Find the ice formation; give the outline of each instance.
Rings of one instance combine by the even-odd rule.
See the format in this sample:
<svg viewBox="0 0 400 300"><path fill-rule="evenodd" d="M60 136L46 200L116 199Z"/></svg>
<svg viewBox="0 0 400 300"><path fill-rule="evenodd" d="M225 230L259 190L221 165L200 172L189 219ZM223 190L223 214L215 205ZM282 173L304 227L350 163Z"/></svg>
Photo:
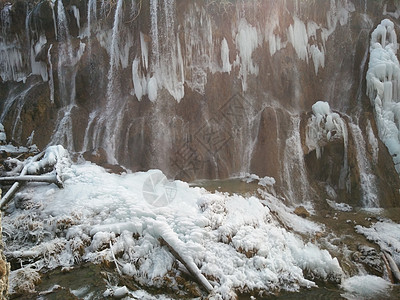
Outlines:
<svg viewBox="0 0 400 300"><path fill-rule="evenodd" d="M13 80L16 81L20 81L25 80L25 64L23 60L23 54L21 50L21 46L18 40L9 41L6 39L6 35L11 25L11 21L10 12L13 6L9 3L6 3L2 9L0 15L2 31L2 35L0 37L0 76L3 81Z"/></svg>
<svg viewBox="0 0 400 300"><path fill-rule="evenodd" d="M329 103L321 101L317 101L312 107L313 114L312 115L308 122L306 132L306 144L309 151L316 150L317 159L321 157L321 153L323 148L328 142L338 140L343 140L345 151L345 155L347 155L347 151L348 133L346 123L342 117L337 113L331 111Z"/></svg>
<svg viewBox="0 0 400 300"><path fill-rule="evenodd" d="M240 67L239 76L242 80L242 87L243 91L247 91L247 76L250 74L254 75L258 75L259 69L258 65L253 61L252 55L254 50L258 47L260 43L259 34L256 28L249 24L246 19L242 18L239 23L236 36L235 37L236 47L238 51L238 56L236 62Z"/></svg>
<svg viewBox="0 0 400 300"><path fill-rule="evenodd" d="M294 24L289 26L288 31L288 38L291 43L296 51L297 55L300 59L308 61L308 54L307 50L308 40L308 36L305 24L299 19L296 17L294 17Z"/></svg>
<svg viewBox="0 0 400 300"><path fill-rule="evenodd" d="M380 246L381 250L390 253L397 265L400 265L400 224L393 223L389 220L383 220L373 224L371 227L366 227L359 225L355 227L357 232L362 234L366 236L366 238L372 241Z"/></svg>
<svg viewBox="0 0 400 300"><path fill-rule="evenodd" d="M377 124L379 137L384 143L392 156L396 171L400 174L400 139L399 135L400 121L400 66L396 55L398 48L397 37L395 31L393 22L385 18L377 27L373 32L371 36L370 49L370 57L368 69L366 77L367 83L367 93L374 108L376 124Z"/></svg>
<svg viewBox="0 0 400 300"><path fill-rule="evenodd" d="M221 43L221 53L222 67L222 71L225 72L230 73L232 67L229 60L229 48L226 39L224 38Z"/></svg>
<svg viewBox="0 0 400 300"><path fill-rule="evenodd" d="M179 102L184 97L184 65L179 36L174 30L175 10L175 0L164 1L163 5L158 5L158 0L151 0L150 5L151 25L152 51L151 55L152 59L151 68L153 81L149 90L150 97L150 89L156 98L158 89L165 88L174 99ZM157 100L154 97L152 101Z"/></svg>
<svg viewBox="0 0 400 300"><path fill-rule="evenodd" d="M242 180L248 183L253 181L256 180L257 180L259 185L266 187L266 186L270 186L272 187L276 182L274 178L272 177L267 176L259 178L261 177L257 176L259 175L246 173L242 175Z"/></svg>
<svg viewBox="0 0 400 300"><path fill-rule="evenodd" d="M341 287L347 292L341 295L349 300L362 299L368 300L369 299L386 299L388 296L388 292L391 284L387 281L380 277L372 275L357 275L359 276L350 277L342 282Z"/></svg>
<svg viewBox="0 0 400 300"><path fill-rule="evenodd" d="M74 5L72 5L71 8L73 12L74 18L75 18L78 29L79 31L80 29L80 12L78 7Z"/></svg>
<svg viewBox="0 0 400 300"><path fill-rule="evenodd" d="M334 209L334 210L343 211L352 211L353 208L349 205L345 203L338 203L332 200L326 199L326 201L330 207Z"/></svg>
<svg viewBox="0 0 400 300"><path fill-rule="evenodd" d="M6 135L5 130L3 124L0 123L0 144L5 144L6 142Z"/></svg>
<svg viewBox="0 0 400 300"><path fill-rule="evenodd" d="M48 77L47 66L46 62L38 61L36 61L36 57L39 53L45 46L47 42L45 35L41 35L36 43L35 44L33 40L31 43L30 55L31 65L31 70L33 75L41 75L43 81L48 81Z"/></svg>
<svg viewBox="0 0 400 300"><path fill-rule="evenodd" d="M319 249L317 245L303 241L297 233L290 232L281 226L281 222L305 235L312 235L323 229L317 224L294 215L280 200L265 191L260 198L218 193L212 194L200 188L192 188L184 182L176 181L176 194L174 200L164 207L154 207L147 202L141 189L149 176L161 172L157 170L119 175L106 173L101 167L88 163L77 165L68 163L68 156L61 146L47 149L45 160L62 166L57 168L66 188L61 190L52 186L40 184L27 186L16 195L16 205L11 205L3 219L3 229L7 255L17 258L35 257L35 261L25 264L22 269L39 271L43 268L70 267L83 261L98 262L104 260L115 261L121 273L131 276L145 286L161 286L168 283L162 278L167 277L175 282L169 271L177 272L173 265L175 260L167 248L159 243L158 238L162 236L196 265L206 279L213 278L213 292L228 298L232 293L259 290L273 291L282 290L296 291L301 287L312 287L316 284L308 278L340 280L343 273L336 258L332 258L328 251Z"/></svg>

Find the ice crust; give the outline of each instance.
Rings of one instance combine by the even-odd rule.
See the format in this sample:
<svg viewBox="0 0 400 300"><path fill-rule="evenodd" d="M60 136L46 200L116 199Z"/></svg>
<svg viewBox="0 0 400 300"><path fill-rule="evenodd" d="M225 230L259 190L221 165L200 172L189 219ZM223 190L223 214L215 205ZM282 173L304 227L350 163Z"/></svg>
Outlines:
<svg viewBox="0 0 400 300"><path fill-rule="evenodd" d="M39 270L43 268L70 267L83 261L98 262L105 260L114 261L116 256L118 268L122 273L131 276L145 286L163 286L163 279L173 267L175 259L165 246L160 245L158 238L162 236L199 269L205 278L215 278L217 282L212 281L214 292L226 298L234 291L244 292L255 289L271 291L284 290L295 291L302 287L312 287L316 285L310 278L340 280L343 273L336 258L332 258L327 250L322 250L310 242L303 242L298 232L310 236L324 229L319 225L296 216L279 199L264 191L262 198L248 197L218 193L212 194L203 189L190 187L186 182L175 181L177 191L173 202L163 207L154 207L147 203L141 191L145 180L152 174L161 172L157 170L120 175L110 174L100 167L89 163L79 164L70 164L60 145L48 150L44 159L63 166L59 168L65 188L61 190L54 186L41 184L27 186L16 195L18 206L11 205L3 219L3 227L7 254L16 257L36 256L35 263L28 263L25 268ZM296 230L291 232L281 226L281 222Z"/></svg>
<svg viewBox="0 0 400 300"><path fill-rule="evenodd" d="M400 119L400 67L398 59L396 55L398 48L397 38L393 22L385 18L376 28L371 35L370 48L370 58L366 77L367 83L367 93L374 108L376 124L377 124L379 137L387 147L392 157L397 172L400 173L400 141L399 137Z"/></svg>

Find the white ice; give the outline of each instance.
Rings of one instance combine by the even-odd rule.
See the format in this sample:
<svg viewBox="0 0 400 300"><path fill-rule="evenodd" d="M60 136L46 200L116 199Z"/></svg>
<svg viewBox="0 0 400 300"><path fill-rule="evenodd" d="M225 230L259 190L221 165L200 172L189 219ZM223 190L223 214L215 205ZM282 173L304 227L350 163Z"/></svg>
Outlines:
<svg viewBox="0 0 400 300"><path fill-rule="evenodd" d="M5 144L6 142L6 135L4 127L2 123L0 123L0 144Z"/></svg>
<svg viewBox="0 0 400 300"><path fill-rule="evenodd" d="M235 37L236 47L238 51L238 62L240 65L239 77L242 81L242 87L243 91L247 91L247 78L249 74L258 75L259 70L259 66L253 61L253 51L260 45L259 34L256 28L249 24L246 19L242 18L239 23L236 35Z"/></svg>
<svg viewBox="0 0 400 300"><path fill-rule="evenodd" d="M346 291L344 294L340 295L349 300L353 300L364 299L366 300L371 299L388 299L388 292L391 284L387 281L380 277L372 275L358 275L346 279L342 282L341 287Z"/></svg>
<svg viewBox="0 0 400 300"><path fill-rule="evenodd" d="M229 60L229 48L226 39L224 38L221 43L221 53L222 67L222 71L225 72L230 73L232 67Z"/></svg>
<svg viewBox="0 0 400 300"><path fill-rule="evenodd" d="M375 223L370 227L365 227L358 225L355 227L357 232L362 234L366 236L366 238L372 241L380 246L381 250L386 251L391 254L397 265L400 265L400 225L392 222L388 220L384 220Z"/></svg>
<svg viewBox="0 0 400 300"><path fill-rule="evenodd" d="M338 113L332 112L328 102L318 101L312 106L313 115L309 118L306 131L306 144L309 151L316 150L317 159L321 157L322 148L330 141L338 139L342 139L345 147L345 155L347 155L347 151L348 133L346 123L342 117ZM345 163L347 163L347 158L345 158Z"/></svg>
<svg viewBox="0 0 400 300"><path fill-rule="evenodd" d="M387 147L392 156L395 167L398 173L400 173L400 139L399 135L400 121L400 66L396 55L398 48L397 38L393 22L385 18L377 27L371 35L370 50L370 59L366 76L367 84L367 93L374 108L376 124L377 124L379 137Z"/></svg>
<svg viewBox="0 0 400 300"><path fill-rule="evenodd" d="M349 205L345 203L338 203L332 200L326 199L327 202L330 207L336 210L341 211L352 211L353 208Z"/></svg>

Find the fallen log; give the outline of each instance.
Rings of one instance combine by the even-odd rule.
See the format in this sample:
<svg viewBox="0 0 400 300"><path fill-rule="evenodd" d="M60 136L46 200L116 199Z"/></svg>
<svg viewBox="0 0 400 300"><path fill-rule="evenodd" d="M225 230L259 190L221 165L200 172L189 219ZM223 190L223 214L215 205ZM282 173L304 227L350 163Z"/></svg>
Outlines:
<svg viewBox="0 0 400 300"><path fill-rule="evenodd" d="M1 197L0 204L0 209L2 210L6 204L10 201L14 194L16 193L20 186L20 182L15 182L12 186L2 198ZM40 159L44 156L45 152L41 152L33 157L30 162L25 165L22 170L20 174L20 176L23 176L27 174L30 163L35 162Z"/></svg>
<svg viewBox="0 0 400 300"><path fill-rule="evenodd" d="M183 264L188 271L197 281L201 286L203 286L208 293L212 293L213 287L211 284L204 276L200 271L192 259L184 255L179 254L179 252L169 243L162 237L164 236L160 236L161 243L166 245L174 257Z"/></svg>
<svg viewBox="0 0 400 300"><path fill-rule="evenodd" d="M56 184L59 188L63 188L63 184L60 178L57 174L52 174L54 175L24 175L18 176L0 177L0 182L39 182L52 183Z"/></svg>
<svg viewBox="0 0 400 300"><path fill-rule="evenodd" d="M381 256L386 268L386 271L387 269L389 279L392 284L395 284L395 279L393 275L392 271L390 267L390 265L384 253L381 253Z"/></svg>
<svg viewBox="0 0 400 300"><path fill-rule="evenodd" d="M395 282L396 283L400 282L400 272L398 267L394 260L390 254L389 252L383 251L383 253L389 265L391 273L392 273L393 277L393 279Z"/></svg>

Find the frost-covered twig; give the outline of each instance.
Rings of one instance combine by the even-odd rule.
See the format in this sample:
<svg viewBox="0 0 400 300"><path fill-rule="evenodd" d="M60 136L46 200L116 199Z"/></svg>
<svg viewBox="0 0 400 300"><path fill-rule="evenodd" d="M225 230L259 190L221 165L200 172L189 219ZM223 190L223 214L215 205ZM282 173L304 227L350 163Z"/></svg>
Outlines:
<svg viewBox="0 0 400 300"><path fill-rule="evenodd" d="M110 247L110 249L112 256L113 259L117 270L119 275L122 275L122 273L119 267L118 262L115 256L113 249L112 250L113 245L112 245L111 241L109 241Z"/></svg>

